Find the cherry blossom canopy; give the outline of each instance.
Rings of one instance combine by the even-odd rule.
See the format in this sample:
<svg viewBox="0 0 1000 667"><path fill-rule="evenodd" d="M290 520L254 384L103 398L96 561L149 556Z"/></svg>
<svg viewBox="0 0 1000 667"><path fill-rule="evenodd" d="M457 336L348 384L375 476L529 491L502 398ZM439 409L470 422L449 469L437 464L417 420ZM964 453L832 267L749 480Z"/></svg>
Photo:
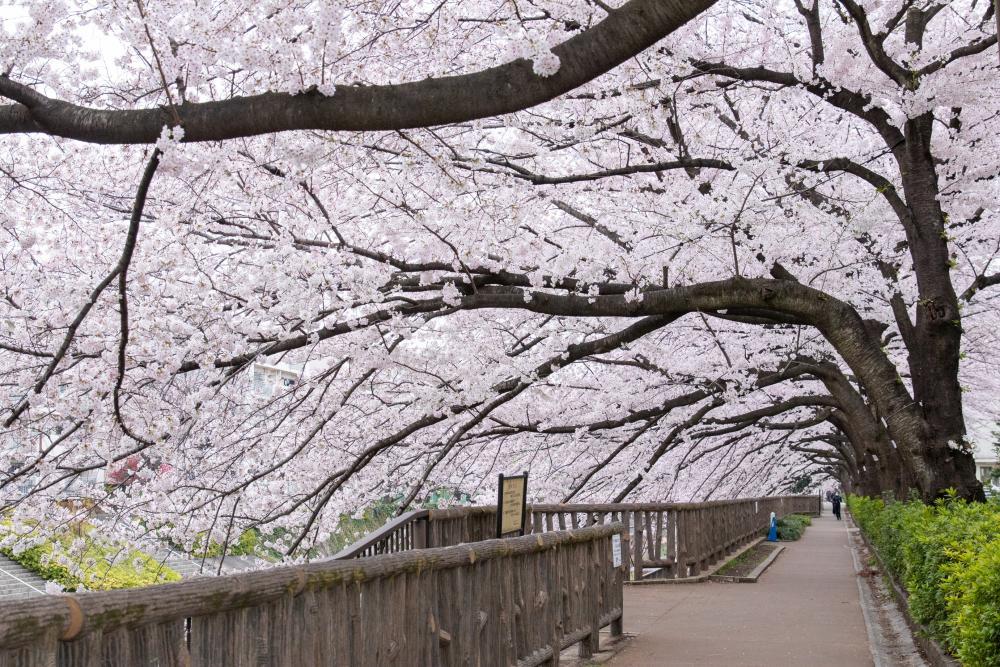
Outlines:
<svg viewBox="0 0 1000 667"><path fill-rule="evenodd" d="M530 470L532 500L698 500L806 489L830 477L860 492L982 495L969 451L996 423L998 309L1000 81L993 7L985 2L738 2L475 0L334 3L320 0L196 1L9 0L0 11L0 181L5 203L0 213L0 501L20 518L70 516L93 506L57 502L72 494L94 499L105 517L182 542L207 529L220 538L248 527L281 528L287 552L323 540L341 518L388 496L409 505L442 486L488 501L496 473ZM298 380L265 393L254 389L254 367L291 368Z"/></svg>

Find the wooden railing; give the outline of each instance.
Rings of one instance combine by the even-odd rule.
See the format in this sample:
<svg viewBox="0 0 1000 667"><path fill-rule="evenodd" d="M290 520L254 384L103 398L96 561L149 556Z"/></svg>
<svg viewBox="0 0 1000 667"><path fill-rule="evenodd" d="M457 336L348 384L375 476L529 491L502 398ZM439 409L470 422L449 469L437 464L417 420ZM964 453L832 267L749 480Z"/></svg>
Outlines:
<svg viewBox="0 0 1000 667"><path fill-rule="evenodd" d="M772 510L779 518L794 513L818 515L821 507L820 497L815 495L768 497L680 504L649 503L587 504L541 504L528 506L527 533L541 533L621 522L625 527L624 554L630 581L642 580L646 575L670 579L695 577L737 549L765 533ZM422 510L406 514L339 553L334 558L353 558L358 556L428 547L446 546L488 539L495 534L496 518L494 506L453 508L445 510Z"/></svg>
<svg viewBox="0 0 1000 667"><path fill-rule="evenodd" d="M820 507L818 496L801 496L769 497L680 504L645 503L617 504L531 505L531 532L541 532L620 522L625 526L627 544L623 548L630 581L637 581L649 577L673 579L695 577L738 549L766 533L772 511L780 518L789 514L805 514L818 515Z"/></svg>
<svg viewBox="0 0 1000 667"><path fill-rule="evenodd" d="M355 560L329 561L215 578L204 578L149 588L45 597L4 604L0 610L0 665L80 667L93 665L220 666L231 665L294 667L309 665L538 665L547 661L558 665L558 651L577 642L584 657L597 648L599 628L611 624L612 634L621 634L623 569L612 565L612 537L624 529L615 523L571 531L561 531L443 548L414 550Z"/></svg>
<svg viewBox="0 0 1000 667"><path fill-rule="evenodd" d="M496 538L496 515L494 506L462 507L450 509L416 510L401 515L331 557L337 559L357 558L434 547L450 546Z"/></svg>
<svg viewBox="0 0 1000 667"><path fill-rule="evenodd" d="M364 536L356 542L346 547L331 558L335 559L360 558L426 548L430 546L427 535L429 510L415 510L401 515L391 520L376 530Z"/></svg>

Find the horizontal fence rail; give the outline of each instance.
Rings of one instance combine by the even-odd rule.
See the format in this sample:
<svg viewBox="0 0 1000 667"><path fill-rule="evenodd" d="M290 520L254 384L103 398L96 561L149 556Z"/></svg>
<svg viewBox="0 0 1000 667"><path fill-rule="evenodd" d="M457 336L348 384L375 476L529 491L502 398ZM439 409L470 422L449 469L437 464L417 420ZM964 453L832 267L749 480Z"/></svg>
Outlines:
<svg viewBox="0 0 1000 667"><path fill-rule="evenodd" d="M583 528L620 521L625 527L624 557L631 582L642 579L646 570L655 569L656 578L685 578L697 576L723 558L766 532L772 511L780 518L790 514L820 515L821 499L817 494L686 503L537 504L528 506L527 534ZM497 509L493 506L451 508L443 510L419 510L405 514L337 554L334 558L353 558L365 555L474 542L495 537Z"/></svg>
<svg viewBox="0 0 1000 667"><path fill-rule="evenodd" d="M430 546L427 537L429 510L415 510L401 515L383 525L378 529L366 535L353 544L346 547L331 558L335 559L359 558L426 548Z"/></svg>
<svg viewBox="0 0 1000 667"><path fill-rule="evenodd" d="M624 525L627 543L622 546L630 581L643 580L647 570L656 570L650 575L656 578L678 579L698 576L738 549L766 533L772 511L780 518L792 514L819 515L820 501L817 495L769 497L678 504L644 503L533 505L530 509L530 530L535 533L620 522Z"/></svg>
<svg viewBox="0 0 1000 667"><path fill-rule="evenodd" d="M642 579L652 569L659 578L693 577L766 530L770 514L818 514L821 504L818 496L790 496L685 504L663 503L530 505L525 536L496 541L496 507L469 507L408 512L327 561L138 589L43 597L10 603L0 608L0 667L123 665L234 665L287 667L316 664L356 665L465 664L535 665L558 661L559 650L578 642L584 657L597 648L599 629L610 624L614 635L622 632L622 581ZM619 535L623 567L613 567L613 537Z"/></svg>
<svg viewBox="0 0 1000 667"><path fill-rule="evenodd" d="M37 666L228 665L298 667L308 665L455 665L460 664L539 665L576 642L585 656L597 648L599 629L611 623L613 633L621 634L623 568L612 566L612 536L621 532L621 524L609 524L576 531L565 531L346 561L331 561L138 589L46 597L8 604L0 610L0 665Z"/></svg>
<svg viewBox="0 0 1000 667"><path fill-rule="evenodd" d="M450 546L496 538L496 511L494 506L462 507L448 509L416 510L401 515L334 555L333 559L357 558L434 547Z"/></svg>

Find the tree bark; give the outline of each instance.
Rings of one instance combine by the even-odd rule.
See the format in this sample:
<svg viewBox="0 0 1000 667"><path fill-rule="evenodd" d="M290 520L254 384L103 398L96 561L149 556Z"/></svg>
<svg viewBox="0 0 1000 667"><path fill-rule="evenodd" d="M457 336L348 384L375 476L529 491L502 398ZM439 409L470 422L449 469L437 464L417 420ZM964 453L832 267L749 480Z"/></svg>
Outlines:
<svg viewBox="0 0 1000 667"><path fill-rule="evenodd" d="M959 375L962 329L958 298L951 279L950 270L953 263L949 250L945 216L938 197L940 191L931 146L934 119L931 112L905 122L904 143L896 147L894 153L899 165L904 198L910 217L904 226L917 282L918 294L915 323L903 342L907 347L914 401L918 406L923 423L924 457L935 478L931 491L935 498L951 487L966 499L985 500L982 485L976 478L974 461L967 442Z"/></svg>
<svg viewBox="0 0 1000 667"><path fill-rule="evenodd" d="M339 86L331 97L312 90L299 94L269 93L220 101L181 104L175 108L184 130L184 141L214 141L294 130L325 130L374 131L425 127L461 122L510 113L538 105L574 89L634 57L680 27L712 5L717 0L630 0L591 28L552 48L561 63L557 72L545 78L534 73L531 61L524 59L465 75L434 78L394 85L364 86ZM157 142L164 127L176 125L173 109L111 110L88 108L47 97L0 74L0 94L18 103L0 107L0 134L37 132L95 143L114 144L147 144Z"/></svg>

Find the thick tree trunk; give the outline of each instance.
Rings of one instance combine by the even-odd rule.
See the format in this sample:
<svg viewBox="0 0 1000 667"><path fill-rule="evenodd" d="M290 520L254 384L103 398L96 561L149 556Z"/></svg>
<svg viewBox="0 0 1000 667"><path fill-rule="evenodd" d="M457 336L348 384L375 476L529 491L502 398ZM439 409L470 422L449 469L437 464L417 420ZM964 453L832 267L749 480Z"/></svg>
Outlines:
<svg viewBox="0 0 1000 667"><path fill-rule="evenodd" d="M840 405L840 410L833 415L831 421L841 430L851 443L855 454L857 486L864 489L865 495L880 495L888 491L895 497L903 499L909 495L909 490L915 486L916 480L909 462L902 457L885 430L861 395L834 363L809 361L812 374L820 379L831 395L835 397Z"/></svg>
<svg viewBox="0 0 1000 667"><path fill-rule="evenodd" d="M899 322L908 351L913 395L924 422L921 455L927 468L933 473L933 483L924 492L925 497L935 497L952 487L963 498L984 500L982 486L976 478L974 462L968 448L962 405L962 394L958 376L962 330L958 299L950 275L953 259L949 253L945 216L938 199L938 180L931 151L933 113L927 113L906 123L904 130L905 142L896 148L895 155L899 163L904 196L910 216L904 224L917 282L918 294L915 323Z"/></svg>
<svg viewBox="0 0 1000 667"><path fill-rule="evenodd" d="M461 307L469 309L510 308L547 314L581 317L635 317L643 315L663 315L678 317L686 313L727 311L730 316L750 312L817 327L852 370L865 394L875 421L883 421L902 462L903 482L909 478L924 498L931 499L953 486L965 498L982 498L982 489L974 475L969 456L947 445L947 439L932 438L927 413L914 399L892 361L882 349L880 338L865 322L854 307L823 292L789 279L734 279L652 290L644 293L642 302L627 300L623 294L609 294L596 297L527 291L520 287L483 286L477 292L461 296Z"/></svg>

